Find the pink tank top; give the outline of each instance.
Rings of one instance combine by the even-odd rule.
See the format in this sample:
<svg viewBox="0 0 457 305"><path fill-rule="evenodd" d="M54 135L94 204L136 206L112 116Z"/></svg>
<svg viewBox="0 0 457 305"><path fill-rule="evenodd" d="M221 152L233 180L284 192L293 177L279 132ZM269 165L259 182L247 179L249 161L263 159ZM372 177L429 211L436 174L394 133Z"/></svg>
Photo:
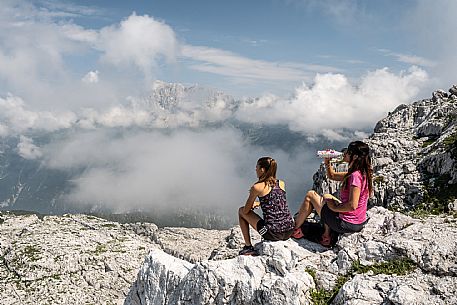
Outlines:
<svg viewBox="0 0 457 305"><path fill-rule="evenodd" d="M348 177L348 181L345 187L341 189L340 196L341 201L345 204L349 201L349 197L350 187L353 186L360 188L360 195L357 208L353 211L339 213L339 218L347 222L354 224L360 224L366 221L367 201L368 203L369 193L368 186L366 176L362 175L360 171L355 171Z"/></svg>

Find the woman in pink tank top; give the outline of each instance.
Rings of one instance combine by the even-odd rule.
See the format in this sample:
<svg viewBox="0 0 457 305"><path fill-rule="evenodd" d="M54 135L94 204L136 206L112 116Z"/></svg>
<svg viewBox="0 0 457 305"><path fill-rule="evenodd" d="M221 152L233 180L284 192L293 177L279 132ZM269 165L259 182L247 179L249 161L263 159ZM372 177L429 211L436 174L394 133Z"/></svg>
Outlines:
<svg viewBox="0 0 457 305"><path fill-rule="evenodd" d="M339 200L328 194L321 196L312 190L308 192L301 206L298 214L295 220L295 229L292 237L299 238L303 236L300 228L314 208L321 218L324 223L324 232L320 243L325 246L329 246L331 242L330 229L338 233L347 233L361 231L367 220L366 215L368 200L372 191L372 167L369 147L366 143L359 141L355 141L350 143L344 154L343 160L349 163L348 172L335 172L328 157L324 160L328 178L332 180L342 181L342 185Z"/></svg>

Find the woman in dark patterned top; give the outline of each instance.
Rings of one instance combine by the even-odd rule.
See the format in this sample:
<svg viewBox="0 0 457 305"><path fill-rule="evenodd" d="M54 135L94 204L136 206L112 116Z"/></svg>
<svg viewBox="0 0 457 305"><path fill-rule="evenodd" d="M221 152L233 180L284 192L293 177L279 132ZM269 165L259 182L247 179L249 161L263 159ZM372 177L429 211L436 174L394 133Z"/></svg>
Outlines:
<svg viewBox="0 0 457 305"><path fill-rule="evenodd" d="M251 187L249 196L244 206L239 208L239 222L245 243L244 248L240 251L240 255L255 255L257 254L251 243L249 228L249 224L261 234L263 239L272 241L287 240L293 232L294 222L287 204L286 198L285 185L283 181L276 179L277 164L275 160L270 157L264 157L257 160L256 171L258 181ZM260 204L264 217L264 219L251 210ZM254 202L258 196L260 202Z"/></svg>

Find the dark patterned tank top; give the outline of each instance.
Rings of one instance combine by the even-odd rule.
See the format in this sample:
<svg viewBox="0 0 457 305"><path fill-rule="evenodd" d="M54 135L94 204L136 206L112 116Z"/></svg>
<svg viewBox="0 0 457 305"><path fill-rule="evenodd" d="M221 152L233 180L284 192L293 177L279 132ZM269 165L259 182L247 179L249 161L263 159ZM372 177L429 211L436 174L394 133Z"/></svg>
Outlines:
<svg viewBox="0 0 457 305"><path fill-rule="evenodd" d="M269 230L276 233L280 233L289 231L294 228L294 223L286 201L286 192L280 188L279 184L279 180L277 180L276 183L269 193L263 197L259 197L260 204L263 214L265 223L265 227Z"/></svg>

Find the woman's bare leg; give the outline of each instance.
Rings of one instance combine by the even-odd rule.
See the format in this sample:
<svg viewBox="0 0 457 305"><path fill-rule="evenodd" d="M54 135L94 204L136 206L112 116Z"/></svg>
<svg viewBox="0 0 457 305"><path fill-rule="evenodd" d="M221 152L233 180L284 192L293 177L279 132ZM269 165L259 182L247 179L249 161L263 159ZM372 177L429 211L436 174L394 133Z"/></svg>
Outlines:
<svg viewBox="0 0 457 305"><path fill-rule="evenodd" d="M324 232L322 236L326 238L330 238L330 227L326 224L324 224Z"/></svg>
<svg viewBox="0 0 457 305"><path fill-rule="evenodd" d="M313 208L316 210L319 215L322 207L322 197L314 191L308 191L301 206L299 210L299 212L295 220L295 229L299 228L304 222L311 213Z"/></svg>
<svg viewBox="0 0 457 305"><path fill-rule="evenodd" d="M246 247L251 245L251 241L249 229L249 225L251 225L254 229L258 229L256 228L257 222L262 218L252 211L250 211L246 214L244 214L243 209L244 211L244 207L240 207L238 212L239 218L239 223L245 243Z"/></svg>

